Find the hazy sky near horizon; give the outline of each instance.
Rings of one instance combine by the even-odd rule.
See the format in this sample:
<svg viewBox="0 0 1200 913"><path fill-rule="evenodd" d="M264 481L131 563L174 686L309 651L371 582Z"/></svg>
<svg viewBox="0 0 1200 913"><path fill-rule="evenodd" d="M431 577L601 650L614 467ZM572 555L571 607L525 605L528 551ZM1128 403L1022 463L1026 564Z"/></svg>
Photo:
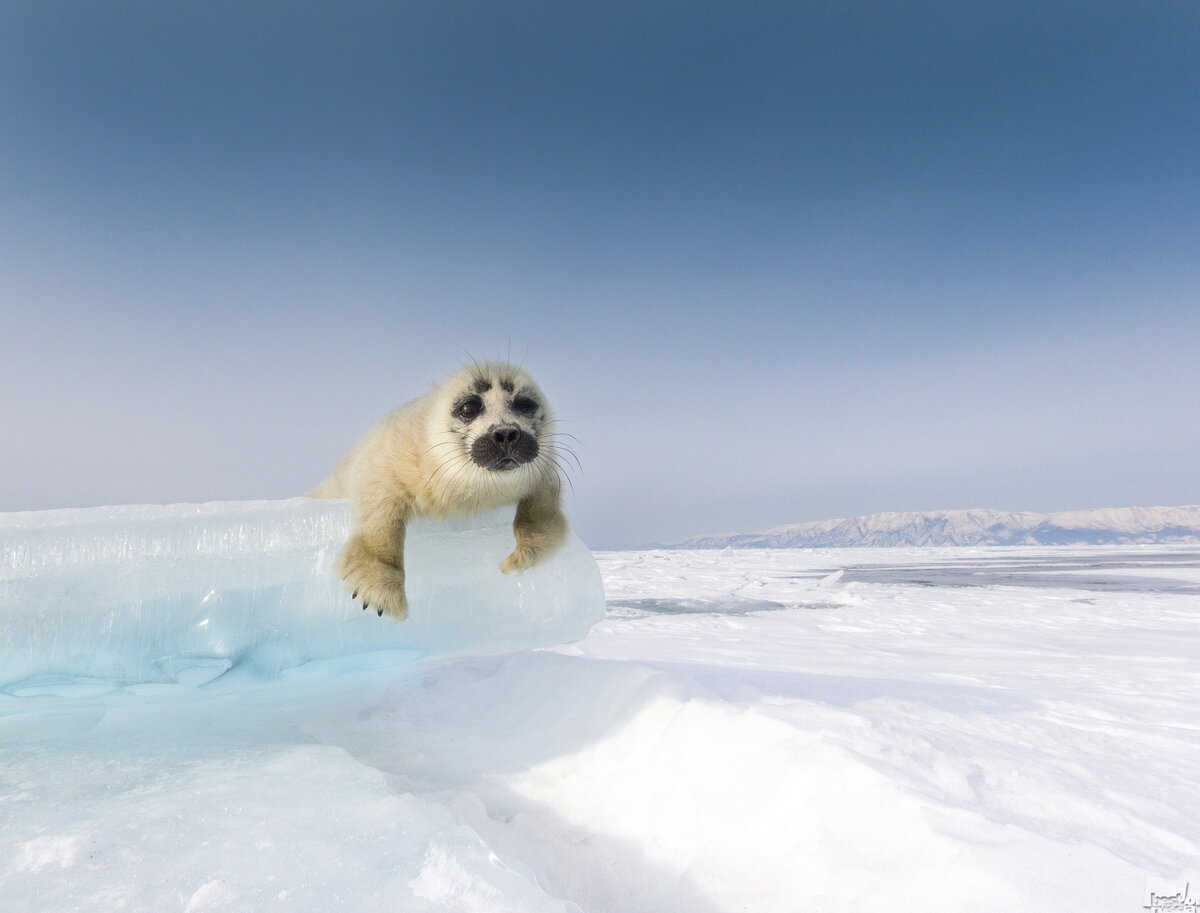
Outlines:
<svg viewBox="0 0 1200 913"><path fill-rule="evenodd" d="M569 516L589 544L619 546L877 511L981 506L1033 510L1200 502L1200 6L1192 0L1117 2L506 2L38 2L0 3L0 510L291 496L319 481L367 425L472 357L524 360L580 443Z"/></svg>

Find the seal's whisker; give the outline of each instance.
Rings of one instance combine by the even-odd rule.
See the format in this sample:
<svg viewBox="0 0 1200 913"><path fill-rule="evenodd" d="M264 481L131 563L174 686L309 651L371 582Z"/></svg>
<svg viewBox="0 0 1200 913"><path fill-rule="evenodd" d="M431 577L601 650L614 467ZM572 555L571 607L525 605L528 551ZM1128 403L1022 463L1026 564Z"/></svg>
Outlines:
<svg viewBox="0 0 1200 913"><path fill-rule="evenodd" d="M440 448L452 446L456 445L459 441L451 440L437 443L428 448L419 455L420 457L424 457L434 450Z"/></svg>

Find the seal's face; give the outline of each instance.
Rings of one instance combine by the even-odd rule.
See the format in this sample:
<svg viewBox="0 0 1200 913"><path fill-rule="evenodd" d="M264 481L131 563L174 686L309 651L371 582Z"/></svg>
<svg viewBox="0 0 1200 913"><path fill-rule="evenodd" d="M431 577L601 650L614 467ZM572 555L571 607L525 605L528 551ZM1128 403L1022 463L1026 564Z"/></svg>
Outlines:
<svg viewBox="0 0 1200 913"><path fill-rule="evenodd" d="M548 413L542 393L524 373L508 366L489 366L483 366L468 379L466 386L455 399L449 411L452 427L460 438L468 456L477 467L490 472L508 472L530 463L537 458L542 448L540 438Z"/></svg>

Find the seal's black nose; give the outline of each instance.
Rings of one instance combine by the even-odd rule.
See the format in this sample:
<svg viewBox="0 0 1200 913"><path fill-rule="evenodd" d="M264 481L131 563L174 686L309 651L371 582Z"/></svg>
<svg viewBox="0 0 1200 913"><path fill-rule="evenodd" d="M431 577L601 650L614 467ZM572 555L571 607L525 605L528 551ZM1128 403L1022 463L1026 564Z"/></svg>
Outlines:
<svg viewBox="0 0 1200 913"><path fill-rule="evenodd" d="M539 444L534 436L513 423L506 423L490 428L475 439L470 451L471 458L478 466L492 471L513 469L534 459L539 454Z"/></svg>
<svg viewBox="0 0 1200 913"><path fill-rule="evenodd" d="M520 429L515 425L500 425L491 432L492 438L495 442L503 447L511 447L518 439L520 435Z"/></svg>

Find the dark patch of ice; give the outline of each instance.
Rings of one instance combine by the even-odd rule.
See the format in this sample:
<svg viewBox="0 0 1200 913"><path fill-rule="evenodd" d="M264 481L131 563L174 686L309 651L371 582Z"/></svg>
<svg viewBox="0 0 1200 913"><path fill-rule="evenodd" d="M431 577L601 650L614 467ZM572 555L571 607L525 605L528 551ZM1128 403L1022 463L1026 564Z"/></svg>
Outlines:
<svg viewBox="0 0 1200 913"><path fill-rule="evenodd" d="M744 615L751 612L780 610L790 607L784 604L768 600L752 599L729 596L720 598L691 597L685 598L650 598L611 600L608 604L610 611L615 609L647 614L701 614Z"/></svg>
<svg viewBox="0 0 1200 913"><path fill-rule="evenodd" d="M914 565L860 565L847 567L842 582L891 583L935 587L1016 586L1069 589L1104 592L1147 592L1183 595L1200 595L1200 586L1193 582L1165 577L1118 575L1103 573L1062 573L1068 569L1106 571L1111 570L1153 568L1176 569L1200 567L1198 555L1152 554L1106 561L1090 556L1056 556L1052 559L1020 558L955 560Z"/></svg>

